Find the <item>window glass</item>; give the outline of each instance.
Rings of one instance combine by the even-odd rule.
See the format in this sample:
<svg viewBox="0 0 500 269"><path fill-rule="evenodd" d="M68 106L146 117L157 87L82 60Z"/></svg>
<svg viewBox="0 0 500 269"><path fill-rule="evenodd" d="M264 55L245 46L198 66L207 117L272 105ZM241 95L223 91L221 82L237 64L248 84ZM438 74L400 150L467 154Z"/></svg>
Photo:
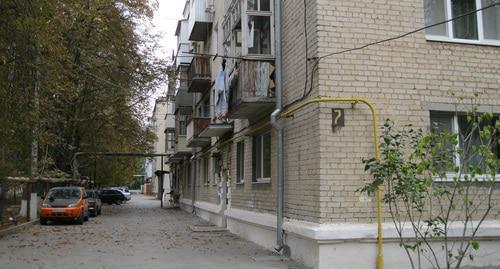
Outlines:
<svg viewBox="0 0 500 269"><path fill-rule="evenodd" d="M431 112L430 115L431 122L431 126L432 130L438 133L445 131L450 133L453 132L453 124L452 126L453 119L453 115L452 113L440 112Z"/></svg>
<svg viewBox="0 0 500 269"><path fill-rule="evenodd" d="M431 128L433 132L437 135L445 132L449 134L455 133L453 126L453 120L454 114L447 112L431 112L430 114ZM444 158L444 162L441 164L437 164L437 167L441 170L450 172L453 171L453 167L449 167L449 165L455 163L456 158L455 154L454 145L449 142L444 148L441 154L445 154L448 158ZM447 154L451 152L453 154Z"/></svg>
<svg viewBox="0 0 500 269"><path fill-rule="evenodd" d="M209 182L209 158L204 158L203 161L203 168L204 180L205 184L208 184Z"/></svg>
<svg viewBox="0 0 500 269"><path fill-rule="evenodd" d="M460 137L460 142L462 147L464 151L464 155L462 163L467 166L480 167L484 168L484 162L486 157L481 153L473 149L473 147L479 148L480 146L485 145L489 147L493 152L498 154L497 148L498 142L498 134L494 133L491 138L481 138L480 131L484 129L487 125L494 126L496 121L495 117L492 121L485 119L479 124L479 128L473 128L473 124L467 120L467 115L459 115L458 118ZM463 145L469 145L466 149Z"/></svg>
<svg viewBox="0 0 500 269"><path fill-rule="evenodd" d="M222 169L221 164L221 159L218 157L213 157L212 159L213 167L214 179L214 183L217 183L220 179L220 174Z"/></svg>
<svg viewBox="0 0 500 269"><path fill-rule="evenodd" d="M270 133L268 133L262 136L263 144L263 178L270 178L271 174L271 137Z"/></svg>
<svg viewBox="0 0 500 269"><path fill-rule="evenodd" d="M80 194L81 194L79 189L53 189L48 193L48 197L55 199L76 199L80 198Z"/></svg>
<svg viewBox="0 0 500 269"><path fill-rule="evenodd" d="M250 10L258 10L258 5L257 1L259 0L248 0L247 3L247 9Z"/></svg>
<svg viewBox="0 0 500 269"><path fill-rule="evenodd" d="M244 142L238 142L237 145L237 181L238 183L243 181L244 179Z"/></svg>
<svg viewBox="0 0 500 269"><path fill-rule="evenodd" d="M187 131L186 120L187 120L185 116L181 116L179 122L179 135L185 136Z"/></svg>
<svg viewBox="0 0 500 269"><path fill-rule="evenodd" d="M487 39L496 40L500 40L500 5L483 10L483 18L484 38ZM492 0L482 0L482 6L485 7L491 5L496 1Z"/></svg>
<svg viewBox="0 0 500 269"><path fill-rule="evenodd" d="M208 117L206 118L210 117L210 111L211 109L210 104L210 100L208 97L203 103L203 110L202 108L203 113L202 116L204 117Z"/></svg>
<svg viewBox="0 0 500 269"><path fill-rule="evenodd" d="M270 11L270 0L260 0L260 11Z"/></svg>
<svg viewBox="0 0 500 269"><path fill-rule="evenodd" d="M256 139L256 177L258 178L262 178L262 136L258 136Z"/></svg>
<svg viewBox="0 0 500 269"><path fill-rule="evenodd" d="M477 17L476 12L472 14L453 21L453 37L463 39L478 40L477 21ZM452 6L452 16L455 17L474 11L476 8L475 0L451 0Z"/></svg>
<svg viewBox="0 0 500 269"><path fill-rule="evenodd" d="M461 151L461 156L458 155L458 152L453 150L453 145L451 144L445 147L452 147L445 151L448 152L455 152L456 156L450 156L450 160L460 160L460 165L465 165L465 169L470 166L475 167L483 167L485 157L475 149L477 149L482 145L486 145L500 158L500 146L498 142L500 135L495 131L490 138L481 138L480 134L480 130L483 130L485 126L489 125L494 126L498 119L497 117L490 121L484 119L479 126L479 129L473 129L473 124L467 120L467 115L455 115L454 113L442 112L430 112L431 118L432 131L438 133L445 132L459 134L459 143ZM447 171L453 171L452 167L442 167ZM453 123L456 119L458 124L457 126Z"/></svg>
<svg viewBox="0 0 500 269"><path fill-rule="evenodd" d="M446 19L446 5L445 0L424 0L425 25L427 26L447 20ZM446 24L442 24L426 29L426 34L444 36L448 35Z"/></svg>
<svg viewBox="0 0 500 269"><path fill-rule="evenodd" d="M267 16L248 16L247 34L247 38L248 54L271 54L271 17Z"/></svg>
<svg viewBox="0 0 500 269"><path fill-rule="evenodd" d="M271 137L270 132L260 135L254 137L253 150L253 171L254 173L253 177L254 181L259 181L263 179L269 179L271 175Z"/></svg>

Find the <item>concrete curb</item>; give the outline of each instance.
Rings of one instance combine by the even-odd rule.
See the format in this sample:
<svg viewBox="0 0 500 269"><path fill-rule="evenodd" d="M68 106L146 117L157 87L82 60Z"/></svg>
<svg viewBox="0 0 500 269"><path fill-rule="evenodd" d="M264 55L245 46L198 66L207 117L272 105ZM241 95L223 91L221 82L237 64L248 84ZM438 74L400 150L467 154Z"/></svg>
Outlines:
<svg viewBox="0 0 500 269"><path fill-rule="evenodd" d="M33 225L39 222L39 219L37 219L24 223L20 224L13 227L5 228L7 229L0 230L0 236L4 236L15 232L16 230Z"/></svg>

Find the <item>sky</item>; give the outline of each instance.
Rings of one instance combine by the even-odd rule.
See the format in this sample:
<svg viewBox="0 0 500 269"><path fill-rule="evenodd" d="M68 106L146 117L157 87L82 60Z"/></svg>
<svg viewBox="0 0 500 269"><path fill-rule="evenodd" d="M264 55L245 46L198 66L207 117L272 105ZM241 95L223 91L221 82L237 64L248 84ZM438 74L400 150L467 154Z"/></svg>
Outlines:
<svg viewBox="0 0 500 269"><path fill-rule="evenodd" d="M172 51L177 50L177 40L175 34L177 23L182 17L183 10L186 0L157 0L159 5L152 22L153 26L152 32L161 36L159 42L160 46L156 54L163 59L172 57ZM165 88L157 89L156 93L149 101L149 109L151 114L155 101L156 97L160 96L165 93Z"/></svg>
<svg viewBox="0 0 500 269"><path fill-rule="evenodd" d="M162 47L158 53L163 56L168 57L172 56L172 50L177 50L176 45L177 41L175 36L175 32L178 20L182 18L182 12L185 4L185 0L157 0L159 4L159 7L155 14L153 22L155 28L155 32L161 35L160 43Z"/></svg>

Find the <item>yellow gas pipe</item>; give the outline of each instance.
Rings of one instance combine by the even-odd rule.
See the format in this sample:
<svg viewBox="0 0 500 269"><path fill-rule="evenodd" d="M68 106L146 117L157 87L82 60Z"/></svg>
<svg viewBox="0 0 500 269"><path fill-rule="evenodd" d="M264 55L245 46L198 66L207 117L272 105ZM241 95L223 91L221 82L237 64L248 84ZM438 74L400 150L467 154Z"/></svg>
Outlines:
<svg viewBox="0 0 500 269"><path fill-rule="evenodd" d="M380 160L380 151L378 137L377 117L377 113L375 108L373 104L366 99L362 98L335 98L321 97L306 101L289 110L284 112L281 116L283 118L287 118L292 117L294 113L309 105L317 103L328 102L350 102L353 108L356 104L360 102L366 104L370 109L372 113L373 119L374 144L375 148L375 155L377 160ZM377 242L378 246L377 265L377 269L384 269L383 247L382 249L383 242L382 233L382 206L381 199L382 197L380 188L377 188L376 197L377 195L377 226L378 238Z"/></svg>

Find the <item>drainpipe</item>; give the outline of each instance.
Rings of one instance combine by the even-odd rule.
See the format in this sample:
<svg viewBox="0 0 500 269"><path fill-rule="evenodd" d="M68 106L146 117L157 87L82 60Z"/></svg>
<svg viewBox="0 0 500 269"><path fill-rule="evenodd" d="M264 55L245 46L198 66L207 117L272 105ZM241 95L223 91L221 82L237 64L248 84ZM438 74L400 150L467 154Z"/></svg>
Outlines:
<svg viewBox="0 0 500 269"><path fill-rule="evenodd" d="M190 161L191 163L191 177L190 179L191 183L192 201L192 213L195 213L195 203L196 185L196 159L194 159L195 153L196 155L196 151L193 147L192 154L193 152L193 156Z"/></svg>
<svg viewBox="0 0 500 269"><path fill-rule="evenodd" d="M275 81L276 87L275 91L276 95L276 110L271 115L271 123L273 127L277 132L277 200L277 206L276 210L277 218L277 227L276 231L277 240L275 248L276 251L281 252L285 247L283 239L283 221L284 199L284 183L283 136L283 130L284 128L282 124L278 123L278 118L282 111L283 106L282 103L282 65L281 32L281 0L274 0L275 8L275 52L276 58Z"/></svg>
<svg viewBox="0 0 500 269"><path fill-rule="evenodd" d="M196 147L192 147L191 167L191 177L192 205L192 213L196 213L195 207L196 183L197 179L196 174L197 169L196 168L196 164L197 162L195 158L197 151ZM196 109L196 93L192 93L192 117L191 121L194 118Z"/></svg>
<svg viewBox="0 0 500 269"><path fill-rule="evenodd" d="M369 100L362 98L347 98L339 97L335 98L322 97L305 101L299 105L283 113L281 117L285 118L292 117L294 113L309 105L317 103L330 102L350 102L353 109L359 102L366 104L370 109L372 113L373 135L373 140L376 158L378 160L380 160L380 149L378 137L377 120L377 111L375 107ZM378 236L377 241L377 262L376 269L384 269L383 241L382 226L382 192L379 186L376 191L377 201L377 232Z"/></svg>

